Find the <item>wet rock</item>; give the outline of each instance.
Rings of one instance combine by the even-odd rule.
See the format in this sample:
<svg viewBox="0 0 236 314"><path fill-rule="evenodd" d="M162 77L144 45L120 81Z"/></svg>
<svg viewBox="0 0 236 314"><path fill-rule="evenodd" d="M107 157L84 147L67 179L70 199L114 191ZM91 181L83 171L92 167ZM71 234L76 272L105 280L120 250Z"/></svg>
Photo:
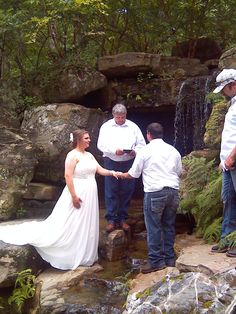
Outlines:
<svg viewBox="0 0 236 314"><path fill-rule="evenodd" d="M236 272L235 268L236 262L235 258L229 258L224 254L210 253L211 246L207 244L202 240L193 235L182 234L176 236L176 244L180 251L180 255L177 260L176 264L176 268L167 268L163 270L150 273L145 275L141 274L137 275L131 282L131 287L127 301L127 306L124 314L132 313L133 314L149 313L153 310L177 314L188 313L197 310L197 313L216 313L222 314L229 313L231 314L236 302L234 296L236 291L235 284Z"/></svg>
<svg viewBox="0 0 236 314"><path fill-rule="evenodd" d="M169 274L160 278L160 281L156 283L148 289L145 290L139 293L129 295L125 313L139 314L148 313L155 311L163 313L163 312L179 314L186 314L194 312L201 313L216 313L221 314L226 313L229 308L235 304L234 295L236 291L235 287L231 289L226 281L223 284L219 274L217 278L220 278L221 284L217 283L216 278L212 278L202 273L188 272L190 273L184 273L177 276Z"/></svg>
<svg viewBox="0 0 236 314"><path fill-rule="evenodd" d="M176 107L175 126L175 135L174 144L175 146L183 156L190 153L193 150L198 150L204 148L204 144L203 139L205 131L205 125L211 113L212 108L212 104L205 99L206 94L206 90L210 90L212 89L211 85L213 81L209 82L210 77L206 76L203 76L195 78L190 78L186 79L182 85L179 93Z"/></svg>
<svg viewBox="0 0 236 314"><path fill-rule="evenodd" d="M40 311L41 314L52 313L80 313L78 312L73 312L74 309L78 310L77 306L72 304L68 305L65 301L65 291L71 287L79 287L82 283L84 278L103 269L98 263L90 267L79 267L75 270L71 271L64 271L52 268L48 269L42 273L37 277L37 282L41 284L38 286L40 299L35 303L37 307L32 310L35 311ZM68 311L69 307L72 312Z"/></svg>
<svg viewBox="0 0 236 314"><path fill-rule="evenodd" d="M99 250L102 257L110 261L114 261L125 258L127 254L128 242L128 238L124 231L122 230L116 230L108 234L107 232L103 231L100 233L99 246Z"/></svg>

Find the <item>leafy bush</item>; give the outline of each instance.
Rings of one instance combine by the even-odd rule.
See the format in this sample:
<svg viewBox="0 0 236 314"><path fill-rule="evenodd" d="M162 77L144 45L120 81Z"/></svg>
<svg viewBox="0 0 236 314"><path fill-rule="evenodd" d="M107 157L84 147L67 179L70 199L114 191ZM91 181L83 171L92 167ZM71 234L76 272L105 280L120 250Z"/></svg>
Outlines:
<svg viewBox="0 0 236 314"><path fill-rule="evenodd" d="M219 226L214 220L222 216L221 188L222 181L221 175L216 166L214 160L208 161L202 157L198 158L192 156L188 156L183 159L183 164L186 172L181 183L180 191L181 199L179 208L179 212L185 214L192 214L195 220L196 225L195 230L197 235L202 237L211 242L213 239L217 241L220 237Z"/></svg>
<svg viewBox="0 0 236 314"><path fill-rule="evenodd" d="M10 305L14 302L16 306L19 313L22 313L22 308L25 301L26 300L33 297L35 294L36 289L35 284L35 277L36 276L32 275L32 270L30 269L26 269L16 274L18 275L16 279L15 286L13 292L13 294L9 297L8 302Z"/></svg>
<svg viewBox="0 0 236 314"><path fill-rule="evenodd" d="M207 242L211 243L219 241L221 234L221 229L222 217L215 219L212 224L209 225L205 230L203 237Z"/></svg>
<svg viewBox="0 0 236 314"><path fill-rule="evenodd" d="M222 239L220 244L223 248L226 244L227 245L230 247L236 247L236 229L235 231L229 234L223 239Z"/></svg>

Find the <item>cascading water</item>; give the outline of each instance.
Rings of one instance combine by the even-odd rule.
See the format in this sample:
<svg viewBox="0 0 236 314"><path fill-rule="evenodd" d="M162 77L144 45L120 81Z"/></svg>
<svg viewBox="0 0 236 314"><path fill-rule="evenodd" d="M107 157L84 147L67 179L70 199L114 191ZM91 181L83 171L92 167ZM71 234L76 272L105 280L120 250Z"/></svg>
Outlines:
<svg viewBox="0 0 236 314"><path fill-rule="evenodd" d="M185 155L189 153L194 150L203 149L205 145L203 140L205 131L205 126L208 119L211 113L212 106L210 102L205 98L207 94L214 89L215 78L217 72L213 72L213 74L209 76L204 76L189 78L184 81L181 86L176 107L176 111L174 124L175 132L174 146L180 151L181 155Z"/></svg>

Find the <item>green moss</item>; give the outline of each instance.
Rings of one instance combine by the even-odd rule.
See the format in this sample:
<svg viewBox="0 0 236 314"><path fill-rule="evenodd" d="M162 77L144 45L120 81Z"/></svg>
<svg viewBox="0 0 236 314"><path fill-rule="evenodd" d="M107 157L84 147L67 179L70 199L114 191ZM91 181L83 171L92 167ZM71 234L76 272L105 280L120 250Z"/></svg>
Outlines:
<svg viewBox="0 0 236 314"><path fill-rule="evenodd" d="M208 148L220 149L221 137L221 133L222 133L225 115L228 109L228 103L226 103L221 97L221 101L215 103L213 107L211 115L207 123L206 124L206 131L204 137L204 141Z"/></svg>
<svg viewBox="0 0 236 314"><path fill-rule="evenodd" d="M202 304L202 307L208 309L212 306L213 302L214 301L210 300L205 302Z"/></svg>
<svg viewBox="0 0 236 314"><path fill-rule="evenodd" d="M150 288L145 289L143 292L139 292L136 294L136 298L145 298L149 296L151 291Z"/></svg>
<svg viewBox="0 0 236 314"><path fill-rule="evenodd" d="M180 275L174 277L170 277L170 280L175 281L179 281L183 280L184 276L184 274L180 274Z"/></svg>

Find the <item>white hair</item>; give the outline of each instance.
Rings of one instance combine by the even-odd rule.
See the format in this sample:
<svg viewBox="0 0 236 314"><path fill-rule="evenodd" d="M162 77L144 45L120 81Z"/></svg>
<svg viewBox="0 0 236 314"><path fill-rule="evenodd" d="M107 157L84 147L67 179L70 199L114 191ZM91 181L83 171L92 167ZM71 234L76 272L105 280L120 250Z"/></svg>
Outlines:
<svg viewBox="0 0 236 314"><path fill-rule="evenodd" d="M112 112L113 116L115 114L120 114L124 115L122 114L126 115L127 114L127 110L125 106L122 104L117 104L112 108Z"/></svg>

